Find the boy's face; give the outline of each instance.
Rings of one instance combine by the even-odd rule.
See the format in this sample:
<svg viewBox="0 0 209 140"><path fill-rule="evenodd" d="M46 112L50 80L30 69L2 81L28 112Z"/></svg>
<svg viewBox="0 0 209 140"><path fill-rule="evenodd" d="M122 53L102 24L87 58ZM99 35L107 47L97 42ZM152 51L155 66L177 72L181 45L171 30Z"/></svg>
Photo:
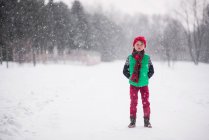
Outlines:
<svg viewBox="0 0 209 140"><path fill-rule="evenodd" d="M136 51L140 51L144 50L145 46L143 42L141 41L137 41L134 46L134 47Z"/></svg>

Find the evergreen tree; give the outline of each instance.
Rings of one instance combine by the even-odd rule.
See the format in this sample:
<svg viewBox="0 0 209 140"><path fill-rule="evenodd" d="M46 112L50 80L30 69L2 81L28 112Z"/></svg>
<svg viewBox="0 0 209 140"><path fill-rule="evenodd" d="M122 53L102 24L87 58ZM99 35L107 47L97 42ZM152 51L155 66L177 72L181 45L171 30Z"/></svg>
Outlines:
<svg viewBox="0 0 209 140"><path fill-rule="evenodd" d="M70 9L68 9L67 5L63 4L65 3L59 2L61 3L56 3L54 6L54 20L55 24L54 28L54 32L57 44L57 48L60 55L63 55L65 49L70 47L69 46L72 44L72 34L71 32L72 28L72 24L70 20Z"/></svg>
<svg viewBox="0 0 209 140"><path fill-rule="evenodd" d="M73 40L74 42L72 48L77 49L88 49L89 47L88 40L89 40L88 36L89 32L89 25L87 20L87 16L84 11L84 9L80 2L78 1L74 1L72 7L71 11L72 17L72 23L73 27L72 30Z"/></svg>

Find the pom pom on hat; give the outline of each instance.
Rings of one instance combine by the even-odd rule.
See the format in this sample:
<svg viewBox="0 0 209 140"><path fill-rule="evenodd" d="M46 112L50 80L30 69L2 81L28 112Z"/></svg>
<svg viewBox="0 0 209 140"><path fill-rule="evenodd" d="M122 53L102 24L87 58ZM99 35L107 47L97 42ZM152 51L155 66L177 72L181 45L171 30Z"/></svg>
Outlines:
<svg viewBox="0 0 209 140"><path fill-rule="evenodd" d="M146 40L144 36L139 36L135 38L133 42L133 47L137 41L142 41L144 44L146 48Z"/></svg>

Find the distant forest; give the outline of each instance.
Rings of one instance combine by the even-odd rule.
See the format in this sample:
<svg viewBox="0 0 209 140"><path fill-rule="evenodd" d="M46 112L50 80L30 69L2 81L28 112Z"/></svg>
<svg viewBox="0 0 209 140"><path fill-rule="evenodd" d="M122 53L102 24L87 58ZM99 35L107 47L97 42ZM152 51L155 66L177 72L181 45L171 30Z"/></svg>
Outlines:
<svg viewBox="0 0 209 140"><path fill-rule="evenodd" d="M187 7L182 7L176 10L176 16L166 15L156 15L150 16L142 14L138 14L134 16L125 16L119 21L110 17L104 13L99 11L94 13L88 13L82 3L77 0L73 2L71 8L62 2L55 2L52 0L47 1L43 0L0 0L0 62L2 65L2 61L12 61L22 63L27 62L31 62L35 65L39 61L48 61L53 55L53 59L60 59L64 56L69 56L73 53L78 52L78 57L83 54L82 51L90 55L98 55L101 59L101 61L111 61L121 59L125 59L129 53L131 53L133 38L138 35L144 35L147 39L147 46L146 50L154 60L167 61L169 66L171 62L178 61L193 61L195 65L200 62L209 63L209 4L205 1L200 3L198 0L194 0L190 3L187 2Z"/></svg>

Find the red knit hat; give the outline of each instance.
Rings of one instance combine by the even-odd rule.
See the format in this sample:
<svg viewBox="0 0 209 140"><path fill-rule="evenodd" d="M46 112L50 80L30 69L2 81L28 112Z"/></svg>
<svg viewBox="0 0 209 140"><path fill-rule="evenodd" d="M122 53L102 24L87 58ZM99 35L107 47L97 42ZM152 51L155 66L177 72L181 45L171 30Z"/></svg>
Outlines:
<svg viewBox="0 0 209 140"><path fill-rule="evenodd" d="M144 44L146 49L146 40L144 36L139 36L135 38L133 42L133 47L137 41L142 41Z"/></svg>

